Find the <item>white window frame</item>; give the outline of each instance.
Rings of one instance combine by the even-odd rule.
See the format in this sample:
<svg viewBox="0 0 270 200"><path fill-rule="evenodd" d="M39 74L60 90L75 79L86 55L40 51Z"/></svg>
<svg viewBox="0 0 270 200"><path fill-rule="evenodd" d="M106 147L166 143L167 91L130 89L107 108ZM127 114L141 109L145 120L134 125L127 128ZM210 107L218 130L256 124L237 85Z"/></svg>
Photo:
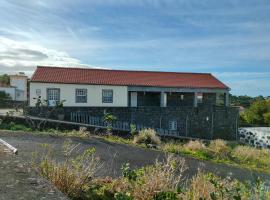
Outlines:
<svg viewBox="0 0 270 200"><path fill-rule="evenodd" d="M36 96L41 96L41 89L36 89Z"/></svg>
<svg viewBox="0 0 270 200"><path fill-rule="evenodd" d="M102 103L113 103L113 90L111 89L103 89L102 92Z"/></svg>
<svg viewBox="0 0 270 200"><path fill-rule="evenodd" d="M184 94L181 94L180 97L181 100L184 100Z"/></svg>
<svg viewBox="0 0 270 200"><path fill-rule="evenodd" d="M78 103L87 103L87 89L83 88L78 88L76 89L75 90L75 102ZM82 99L85 98L85 100Z"/></svg>
<svg viewBox="0 0 270 200"><path fill-rule="evenodd" d="M203 93L197 93L197 98L196 96L197 100L198 105L200 102L200 104L203 103Z"/></svg>
<svg viewBox="0 0 270 200"><path fill-rule="evenodd" d="M58 103L60 100L60 88L47 88L47 97L48 105L51 106L55 106L57 101ZM52 92L51 94L49 93Z"/></svg>
<svg viewBox="0 0 270 200"><path fill-rule="evenodd" d="M173 120L169 121L169 130L174 131L178 130L177 129L177 121L176 120Z"/></svg>

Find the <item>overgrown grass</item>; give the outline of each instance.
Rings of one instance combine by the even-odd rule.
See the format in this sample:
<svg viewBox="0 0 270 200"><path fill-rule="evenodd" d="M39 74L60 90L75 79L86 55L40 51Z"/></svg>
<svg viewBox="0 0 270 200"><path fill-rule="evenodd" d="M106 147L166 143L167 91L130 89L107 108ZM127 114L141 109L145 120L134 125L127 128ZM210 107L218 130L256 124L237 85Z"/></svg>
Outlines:
<svg viewBox="0 0 270 200"><path fill-rule="evenodd" d="M80 145L71 145L71 143L66 143L64 150L64 155L66 159L62 162L54 160L52 152L48 145L43 145L45 151L40 155L36 154L34 165L42 175L52 182L56 187L72 199L93 200L175 200L179 199L186 200L198 200L203 199L208 200L230 200L251 199L266 200L270 198L269 186L268 188L265 183L258 181L254 183L242 183L236 180L232 180L229 178L222 179L212 174L206 174L201 171L187 182L182 176L183 172L187 169L183 160L169 155L166 160L162 162L156 161L155 164L138 169L131 170L128 163L124 164L122 168L122 176L118 178L107 177L101 178L95 176L96 169L100 167L100 163L94 153L94 149L87 150L79 156L71 156L72 151Z"/></svg>
<svg viewBox="0 0 270 200"><path fill-rule="evenodd" d="M100 136L104 139L110 142L132 145L143 147L147 147L147 144L158 144L158 150L177 154L186 156L190 156L198 159L214 161L215 162L228 164L257 171L262 172L270 173L270 150L264 149L257 149L253 147L240 145L235 142L227 142L223 140L214 140L209 143L205 143L199 140L184 142L177 142L173 141L165 142L161 142L159 137L156 135L155 130L147 129L142 131L137 135L130 139L112 135ZM6 130L17 131L31 132L31 133L57 136L66 137L76 137L87 138L91 135L89 131L84 127L80 128L80 130L67 131L63 131L52 129L41 131L36 132L22 124L17 124L13 122L8 123L0 123L0 129Z"/></svg>
<svg viewBox="0 0 270 200"><path fill-rule="evenodd" d="M230 164L236 166L254 170L264 172L270 173L270 150L266 149L257 149L253 147L240 145L236 145L235 143L231 144L223 140L217 139L219 140L214 140L209 143L211 144L204 144L200 141L191 141L185 144L172 142L162 144L161 149L162 151L184 155L188 155L197 158L205 160L210 160L216 162Z"/></svg>
<svg viewBox="0 0 270 200"><path fill-rule="evenodd" d="M95 155L95 149L91 148L86 150L82 153L76 156L71 156L73 151L79 146L74 144L68 139L63 147L63 157L65 158L63 162L58 161L54 158L52 148L47 144L42 145L44 150L42 154L35 153L33 158L33 166L39 171L41 175L49 180L61 191L70 197L75 199L82 198L85 188L88 187L97 169L98 169L103 165Z"/></svg>
<svg viewBox="0 0 270 200"><path fill-rule="evenodd" d="M137 144L141 144L150 145L150 144L154 145L158 145L162 142L161 141L155 130L151 129L145 129L140 131L139 130L139 134L134 136L133 143Z"/></svg>

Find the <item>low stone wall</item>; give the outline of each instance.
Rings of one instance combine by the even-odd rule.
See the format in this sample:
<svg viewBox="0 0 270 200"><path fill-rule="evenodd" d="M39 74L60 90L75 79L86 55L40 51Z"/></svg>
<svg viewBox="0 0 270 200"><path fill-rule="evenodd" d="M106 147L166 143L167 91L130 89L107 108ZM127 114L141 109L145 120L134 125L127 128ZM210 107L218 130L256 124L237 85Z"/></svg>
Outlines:
<svg viewBox="0 0 270 200"><path fill-rule="evenodd" d="M257 147L259 147L270 148L270 127L249 127L247 128L239 128L239 140L244 143L247 144Z"/></svg>
<svg viewBox="0 0 270 200"><path fill-rule="evenodd" d="M73 107L65 107L65 120L70 121L71 119L71 113L80 112L86 113L90 116L97 117L103 117L105 113L111 113L120 121L137 124L141 125L145 127L158 128L168 130L169 128L170 121L177 121L177 132L179 136L207 139L213 139L220 138L230 140L237 140L238 120L238 109L231 107L203 106L196 108L191 106L173 107L168 107L164 108L156 106L154 107L139 107L135 108L127 107L89 107L85 108ZM33 107L30 112L34 115L37 111ZM52 118L57 117L53 113Z"/></svg>

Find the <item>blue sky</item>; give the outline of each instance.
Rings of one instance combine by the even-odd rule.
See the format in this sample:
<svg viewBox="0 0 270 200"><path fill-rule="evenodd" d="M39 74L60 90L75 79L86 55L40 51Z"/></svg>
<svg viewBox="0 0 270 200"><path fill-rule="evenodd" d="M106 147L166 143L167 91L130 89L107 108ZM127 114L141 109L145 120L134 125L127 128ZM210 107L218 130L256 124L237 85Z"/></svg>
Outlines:
<svg viewBox="0 0 270 200"><path fill-rule="evenodd" d="M232 93L239 95L259 95L270 96L270 0L264 0L181 0L63 0L23 0L1 0L0 5L1 14L0 21L0 73L14 73L20 71L24 71L31 75L36 65L53 65L84 66L119 69L169 71L208 72L212 73L232 88Z"/></svg>

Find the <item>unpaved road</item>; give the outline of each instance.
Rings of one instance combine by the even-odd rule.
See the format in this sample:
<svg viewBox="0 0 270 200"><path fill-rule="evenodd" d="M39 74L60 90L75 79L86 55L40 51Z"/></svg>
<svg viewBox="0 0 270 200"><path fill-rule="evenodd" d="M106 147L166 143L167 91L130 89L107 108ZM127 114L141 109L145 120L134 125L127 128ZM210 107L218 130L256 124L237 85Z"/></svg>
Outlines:
<svg viewBox="0 0 270 200"><path fill-rule="evenodd" d="M89 139L71 138L72 142L75 144L80 143L78 154L82 152L83 150L95 146L97 155L101 160L104 163L102 168L99 171L97 175L104 176L111 176L115 177L121 175L121 167L123 163L128 162L132 168L142 167L143 166L154 163L156 159L164 160L165 154L161 152L122 144L111 143L96 137L90 137ZM66 138L46 135L37 135L20 132L14 133L0 131L0 137L18 149L19 153L19 157L26 161L30 161L32 156L32 152L38 151L42 151L41 144L47 143L52 145L55 158L59 160L63 159L61 147ZM185 177L190 177L197 173L198 168L207 172L212 172L222 177L226 177L229 176L243 181L247 180L254 181L258 176L264 180L270 180L270 174L258 173L243 169L222 164L218 164L206 161L200 161L196 159L189 158L185 158L188 169L185 173Z"/></svg>
<svg viewBox="0 0 270 200"><path fill-rule="evenodd" d="M27 163L23 161L21 157L5 151L5 147L0 144L0 200L32 200L36 199L61 200L68 199L46 180L40 177L36 172L31 169Z"/></svg>

